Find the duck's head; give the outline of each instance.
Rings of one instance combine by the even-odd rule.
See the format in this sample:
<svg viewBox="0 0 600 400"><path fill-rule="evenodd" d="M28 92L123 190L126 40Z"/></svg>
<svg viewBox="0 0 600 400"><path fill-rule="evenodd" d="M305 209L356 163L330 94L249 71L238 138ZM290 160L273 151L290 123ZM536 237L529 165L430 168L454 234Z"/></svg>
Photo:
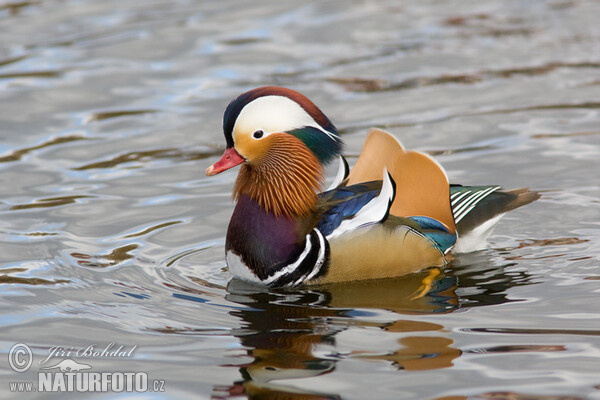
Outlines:
<svg viewBox="0 0 600 400"><path fill-rule="evenodd" d="M323 167L341 152L342 142L335 127L320 109L305 96L293 90L281 87L269 86L251 90L234 99L225 110L223 121L223 128L227 147L221 159L206 169L206 173L209 177L244 163L233 194L237 197L242 193L247 193L269 211L279 214L305 213L314 206L310 203L307 208L298 205L312 202L320 185ZM288 203L297 205L288 210L273 204L279 202L269 199L284 195L289 191ZM295 195L294 191L301 193Z"/></svg>
<svg viewBox="0 0 600 400"><path fill-rule="evenodd" d="M326 164L341 152L342 143L335 127L327 117L315 104L302 94L287 88L272 86L267 86L254 89L242 94L231 102L226 109L223 118L223 128L227 147L221 159L206 170L208 176L214 175L236 166L244 162L254 165L259 165L270 151L277 150L281 137L289 145L293 138L298 139L317 159L322 164Z"/></svg>

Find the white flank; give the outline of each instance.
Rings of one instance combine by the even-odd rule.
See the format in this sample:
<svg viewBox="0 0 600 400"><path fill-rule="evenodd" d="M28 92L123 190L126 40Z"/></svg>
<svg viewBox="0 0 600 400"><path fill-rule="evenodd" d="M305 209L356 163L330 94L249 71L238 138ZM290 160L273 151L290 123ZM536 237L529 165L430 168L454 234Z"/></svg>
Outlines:
<svg viewBox="0 0 600 400"><path fill-rule="evenodd" d="M344 220L332 233L327 236L327 239L332 239L344 233L379 222L387 215L390 204L394 197L394 189L386 168L384 168L382 188L380 194L370 201L351 218Z"/></svg>
<svg viewBox="0 0 600 400"><path fill-rule="evenodd" d="M465 253L485 249L487 240L496 224L506 213L502 213L476 227L465 235L459 237L453 249L453 252L458 253Z"/></svg>

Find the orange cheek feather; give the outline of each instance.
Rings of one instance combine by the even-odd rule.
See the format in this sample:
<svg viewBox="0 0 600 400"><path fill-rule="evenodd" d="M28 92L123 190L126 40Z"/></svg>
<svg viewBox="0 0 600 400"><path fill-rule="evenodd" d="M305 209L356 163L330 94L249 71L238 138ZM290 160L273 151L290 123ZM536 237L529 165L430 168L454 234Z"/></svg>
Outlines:
<svg viewBox="0 0 600 400"><path fill-rule="evenodd" d="M284 133L275 133L261 140L255 140L249 139L236 141L236 147L248 162L243 165L234 188L234 198L238 198L240 194L247 194L268 212L272 212L276 215L297 216L307 216L314 210L323 175L323 169L320 163L308 148L297 137Z"/></svg>
<svg viewBox="0 0 600 400"><path fill-rule="evenodd" d="M261 140L254 139L248 134L244 134L234 133L235 150L251 164L259 162L265 155L271 146L272 145L273 137L282 134L275 134Z"/></svg>

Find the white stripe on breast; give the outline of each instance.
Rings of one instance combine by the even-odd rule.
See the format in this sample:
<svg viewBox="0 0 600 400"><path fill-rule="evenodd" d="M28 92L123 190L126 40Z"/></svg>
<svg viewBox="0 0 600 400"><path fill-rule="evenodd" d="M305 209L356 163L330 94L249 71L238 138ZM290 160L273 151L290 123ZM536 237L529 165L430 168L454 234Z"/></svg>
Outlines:
<svg viewBox="0 0 600 400"><path fill-rule="evenodd" d="M305 247L303 251L295 262L284 267L265 280L260 282L265 284L269 284L278 279L285 274L289 274L296 270L302 262L307 256L310 252L312 245L310 238L310 234L306 234L306 243Z"/></svg>
<svg viewBox="0 0 600 400"><path fill-rule="evenodd" d="M293 283L293 285L297 285L303 282L303 281L307 281L313 278L321 269L324 263L325 259L325 252L326 248L325 241L324 237L318 229L314 229L319 239L319 253L315 265L310 273L306 277L302 277Z"/></svg>
<svg viewBox="0 0 600 400"><path fill-rule="evenodd" d="M262 280L255 275L243 262L241 257L230 251L227 252L226 259L229 270L232 274L241 279L247 281L267 285L279 279L283 276L293 273L302 263L311 252L313 246L310 233L306 237L306 244L304 250L294 262L282 268L266 279ZM309 273L305 274L295 281L287 284L287 286L294 286L300 284L306 280L310 280L319 272L325 261L325 252L326 248L325 239L319 230L313 229L318 238L319 252L315 264Z"/></svg>

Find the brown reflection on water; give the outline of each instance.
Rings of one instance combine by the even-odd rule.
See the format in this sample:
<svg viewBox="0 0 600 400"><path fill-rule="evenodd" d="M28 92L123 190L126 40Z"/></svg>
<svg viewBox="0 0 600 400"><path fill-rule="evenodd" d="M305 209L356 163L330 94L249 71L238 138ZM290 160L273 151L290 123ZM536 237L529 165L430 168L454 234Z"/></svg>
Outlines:
<svg viewBox="0 0 600 400"><path fill-rule="evenodd" d="M438 123L451 120L458 118L464 118L491 115L496 115L511 114L538 111L571 110L580 109L588 109L593 110L600 109L600 102L596 101L582 101L584 102L537 104L513 108L476 109L463 111L440 116L437 115L429 119L422 119L411 121L404 121L398 122L392 121L388 122L383 125L388 130L396 128L419 126L425 124ZM363 129L367 129L371 128L372 122L363 123L358 123L344 126L341 132L352 131L357 131Z"/></svg>
<svg viewBox="0 0 600 400"><path fill-rule="evenodd" d="M70 254L71 256L78 259L77 263L82 266L96 268L106 268L115 266L134 257L135 256L129 253L135 250L140 246L137 244L130 244L113 249L109 253L98 255L94 255L76 252Z"/></svg>
<svg viewBox="0 0 600 400"><path fill-rule="evenodd" d="M336 393L322 393L298 389L301 381L294 387L279 383L280 380L300 379L332 373L338 361L346 359L358 362L388 363L399 370L431 370L451 367L453 362L464 353L455 346L451 335L442 325L423 321L401 318L395 321L382 322L367 318L372 310L389 310L401 315L413 316L449 313L465 307L505 303L510 301L505 292L511 287L530 283L527 273L510 271L509 266L492 266L486 253L466 259L470 263L464 267L458 259L443 273L426 271L397 279L358 282L297 289L271 289L253 286L237 280L230 281L226 298L245 307L229 312L242 321L242 327L235 334L253 361L241 364L233 363L224 366L238 368L242 379L229 386L214 387L213 398L222 399L243 396L247 398L337 398ZM348 352L338 353L336 336L342 331L361 328L378 329L397 336L396 345L381 351L377 344L366 342L362 348L353 348ZM529 351L546 351L543 349L529 349Z"/></svg>
<svg viewBox="0 0 600 400"><path fill-rule="evenodd" d="M35 1L17 1L13 2L9 2L5 4L1 4L0 7L0 11L8 10L9 14L13 16L17 15L21 10L23 8L35 5L37 5L41 2Z"/></svg>
<svg viewBox="0 0 600 400"><path fill-rule="evenodd" d="M88 123L94 121L98 121L115 118L126 116L133 116L137 115L158 113L161 110L153 109L142 109L138 110L122 110L102 112L93 113L83 119Z"/></svg>
<svg viewBox="0 0 600 400"><path fill-rule="evenodd" d="M2 274L0 277L0 284L11 284L38 285L52 285L65 283L69 283L72 281L61 279L56 279L50 280L42 278L32 277L21 277Z"/></svg>
<svg viewBox="0 0 600 400"><path fill-rule="evenodd" d="M594 63L586 62L580 63L558 62L553 62L540 65L507 68L503 69L483 70L474 73L464 74L444 74L436 76L426 76L409 78L398 82L392 82L377 78L349 77L336 77L326 78L325 81L341 85L345 90L357 92L371 92L394 91L430 86L448 84L471 84L480 82L484 80L503 78L510 78L517 75L522 76L535 76L547 74L558 69L595 69L600 68L600 63Z"/></svg>
<svg viewBox="0 0 600 400"><path fill-rule="evenodd" d="M37 277L30 277L16 276L13 274L25 273L30 272L28 268L17 267L15 268L4 268L0 270L0 284L10 284L33 285L35 286L40 285L53 285L67 283L71 283L71 280L61 279L48 279Z"/></svg>
<svg viewBox="0 0 600 400"><path fill-rule="evenodd" d="M26 55L21 55L21 56L5 58L4 59L0 59L0 67L2 66L9 65L15 63L16 63L25 59L29 56ZM2 6L0 6L0 10L2 10Z"/></svg>
<svg viewBox="0 0 600 400"><path fill-rule="evenodd" d="M509 248L497 249L508 254L512 253L513 250L532 247L538 247L559 246L580 244L590 242L586 239L580 239L576 237L561 237L563 238L540 239L535 240L531 239L527 240L520 240L518 246ZM561 252L556 254L533 255L527 255L505 256L505 260L537 260L562 257L567 255L567 252Z"/></svg>
<svg viewBox="0 0 600 400"><path fill-rule="evenodd" d="M294 388L286 390L276 386L264 386L258 385L251 381L243 385L227 386L216 386L210 399L220 399L239 398L243 396L248 399L283 400L337 400L342 398L340 396L333 394L301 392Z"/></svg>
<svg viewBox="0 0 600 400"><path fill-rule="evenodd" d="M327 293L328 300L327 306L338 308L368 308L385 309L405 314L419 314L440 313L456 309L458 305L454 289L456 288L454 279L446 276L439 272L435 276L433 282L427 283L432 276L431 271L424 271L404 277L393 279L385 279L374 281L361 281L323 286L322 290ZM424 289L427 295L420 295Z"/></svg>
<svg viewBox="0 0 600 400"><path fill-rule="evenodd" d="M175 220L177 221L170 221L155 225L149 227L140 231L123 236L122 239L125 239L144 236L152 232L169 226L178 224L184 222L180 220Z"/></svg>
<svg viewBox="0 0 600 400"><path fill-rule="evenodd" d="M594 336L600 336L600 330L594 330L572 329L566 328L562 329L524 328L466 328L461 331L468 332L473 332L495 334L514 334L521 335L525 334L538 335L571 335Z"/></svg>
<svg viewBox="0 0 600 400"><path fill-rule="evenodd" d="M65 71L61 70L40 70L38 71L15 72L13 73L4 73L0 74L0 79L21 78L54 78L62 76Z"/></svg>
<svg viewBox="0 0 600 400"><path fill-rule="evenodd" d="M521 248L535 246L547 246L566 245L586 243L590 241L586 239L580 239L576 237L565 237L563 238L542 239L538 240L529 240L521 241L517 248Z"/></svg>
<svg viewBox="0 0 600 400"><path fill-rule="evenodd" d="M537 139L546 139L557 138L576 137L596 135L600 135L600 131L584 131L583 132L579 132L557 133L540 133L534 134L530 137Z"/></svg>
<svg viewBox="0 0 600 400"><path fill-rule="evenodd" d="M439 397L433 400L466 400L471 399L494 400L583 400L583 398L575 396L563 395L546 395L526 394L506 391L504 392L489 392L480 394L473 396L462 396L460 395Z"/></svg>
<svg viewBox="0 0 600 400"><path fill-rule="evenodd" d="M242 380L234 382L231 386L214 388L213 399L224 399L243 395L250 399L262 398L311 399L327 398L332 399L339 397L334 394L313 392L271 382L283 379L297 379L326 374L334 369L336 358L323 358L315 356L313 352L321 344L334 344L334 335L344 329L341 325L327 323L328 318L342 317L343 311L318 305L327 301L327 293L319 291L270 291L260 288L247 288L242 282L234 281L229 284L227 299L249 307L229 312L243 321L241 330L235 334L247 350L248 356L254 358L252 362L244 364L226 365L239 368Z"/></svg>
<svg viewBox="0 0 600 400"><path fill-rule="evenodd" d="M495 346L478 349L470 350L469 349L468 353L482 354L487 353L508 353L531 352L550 352L565 351L568 349L562 345L505 345L503 346Z"/></svg>
<svg viewBox="0 0 600 400"><path fill-rule="evenodd" d="M20 210L38 208L47 208L59 206L76 203L80 199L90 198L94 196L78 195L73 196L65 196L49 198L39 199L31 203L25 204L21 204L15 205L10 207L10 210Z"/></svg>
<svg viewBox="0 0 600 400"><path fill-rule="evenodd" d="M506 391L500 392L490 392L479 394L475 398L490 400L583 400L583 398L577 396L561 395L543 395L529 394Z"/></svg>
<svg viewBox="0 0 600 400"><path fill-rule="evenodd" d="M369 354L366 352L353 352L353 358L375 361L386 361L390 363L395 367L402 370L426 370L446 368L452 366L452 361L462 355L462 351L451 346L455 342L451 339L444 336L407 336L398 340L399 348L395 351L384 354ZM420 332L439 332L443 334L444 328L442 325L421 321L404 320L399 320L382 329L391 332L405 333Z"/></svg>
<svg viewBox="0 0 600 400"><path fill-rule="evenodd" d="M440 397L433 400L468 400L468 397L466 396L443 396L445 397Z"/></svg>
<svg viewBox="0 0 600 400"><path fill-rule="evenodd" d="M146 163L161 159L176 159L185 161L203 159L220 154L223 150L209 149L202 151L186 151L174 148L169 148L165 149L160 149L144 151L134 151L119 155L107 160L94 162L73 168L76 171L81 171L95 169L113 168L123 164L136 162L137 163Z"/></svg>
<svg viewBox="0 0 600 400"><path fill-rule="evenodd" d="M381 355L360 355L354 357L375 361L383 360L389 362L398 369L415 371L447 368L453 365L452 360L457 358L463 353L458 349L451 347L453 340L443 337L415 336L400 339L398 342L402 347L392 353Z"/></svg>
<svg viewBox="0 0 600 400"><path fill-rule="evenodd" d="M7 155L3 156L0 156L0 163L7 162L19 161L22 157L34 151L61 144L78 141L85 140L89 140L83 136L75 135L67 135L69 136L64 136L53 138L42 143L41 144L16 150L14 150Z"/></svg>

